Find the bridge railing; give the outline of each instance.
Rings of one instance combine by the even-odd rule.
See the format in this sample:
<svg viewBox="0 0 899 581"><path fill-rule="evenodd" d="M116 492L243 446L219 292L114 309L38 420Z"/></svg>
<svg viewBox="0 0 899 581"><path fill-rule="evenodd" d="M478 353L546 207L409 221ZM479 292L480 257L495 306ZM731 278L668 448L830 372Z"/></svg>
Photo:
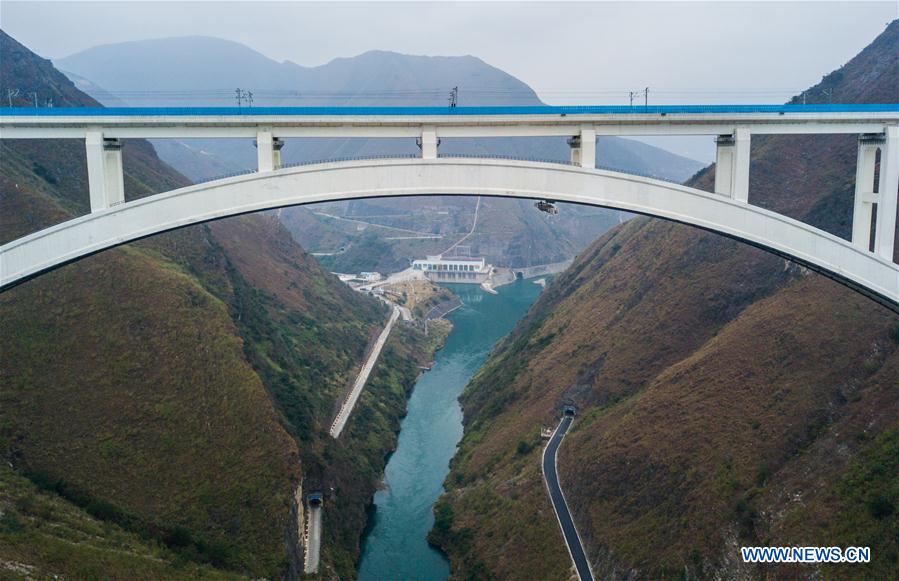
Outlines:
<svg viewBox="0 0 899 581"><path fill-rule="evenodd" d="M349 156L329 158L325 159L307 160L287 164L283 164L279 167L284 168L298 167L328 163L335 163L353 161L380 160L389 159L414 159L422 157L419 154L410 153L406 154L376 154L360 156Z"/></svg>
<svg viewBox="0 0 899 581"><path fill-rule="evenodd" d="M438 158L453 158L462 159L466 158L475 159L491 159L545 163L574 166L578 167L580 165L569 160L557 158L544 158L504 155L491 154L487 153L483 154L451 153L438 153Z"/></svg>
<svg viewBox="0 0 899 581"><path fill-rule="evenodd" d="M247 169L236 171L207 178L202 179L195 181L196 184L205 183L245 175L251 174L258 173L257 169L251 168L253 169Z"/></svg>
<svg viewBox="0 0 899 581"><path fill-rule="evenodd" d="M493 159L556 164L577 167L582 166L578 163L563 159L542 158L519 156L488 154L443 153L439 153L438 158L483 159ZM682 182L650 173L628 170L617 167L597 164L594 168L606 171L610 171L654 179L667 182L680 184Z"/></svg>
<svg viewBox="0 0 899 581"><path fill-rule="evenodd" d="M414 159L421 159L419 154L411 153L407 154L380 154L361 156L347 156L299 161L281 165L275 168L280 169L318 165L328 163L375 160ZM446 153L439 153L437 158L446 159L488 159L517 161L554 164L575 167L580 167L580 164L564 159L560 159L488 154ZM596 169L633 175L671 183L682 184L680 181L650 173L623 169L619 167L597 164ZM259 173L257 169L246 169L199 180L194 183L199 184L251 174Z"/></svg>
<svg viewBox="0 0 899 581"><path fill-rule="evenodd" d="M140 116L146 117L161 116L397 116L536 115L577 115L590 114L623 115L643 114L666 115L689 114L742 114L765 113L773 114L820 113L894 113L899 111L899 103L874 104L790 104L701 104L679 105L613 105L467 106L457 107L435 106L346 106L340 107L318 106L256 107L8 107L0 107L0 117L57 117Z"/></svg>

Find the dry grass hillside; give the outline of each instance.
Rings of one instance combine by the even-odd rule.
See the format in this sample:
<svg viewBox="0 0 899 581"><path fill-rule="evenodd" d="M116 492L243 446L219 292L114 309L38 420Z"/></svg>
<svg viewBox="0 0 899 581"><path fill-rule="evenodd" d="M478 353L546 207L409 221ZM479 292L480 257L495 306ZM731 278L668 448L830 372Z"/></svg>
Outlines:
<svg viewBox="0 0 899 581"><path fill-rule="evenodd" d="M99 254L37 278L0 295L0 455L15 468L10 478L23 477L93 518L169 550L185 568L211 566L234 573L276 577L302 564L291 507L297 487L333 489L339 498L328 498L322 563L326 574L352 578L367 508L403 415L407 391L437 344L405 329L392 337L343 439L337 443L326 435L337 397L360 364L368 341L381 330L387 310L376 301L353 292L306 255L272 215L253 215L182 229ZM84 145L76 140L46 142L1 140L0 145L0 243L88 211ZM0 31L0 83L54 96L56 106L96 105L46 62ZM134 198L184 185L186 180L160 161L149 142L127 139L124 146L126 197ZM45 552L22 553L29 528L0 529L0 561L9 558L51 575L70 572ZM75 562L100 564L90 543L74 543L70 557Z"/></svg>
<svg viewBox="0 0 899 581"><path fill-rule="evenodd" d="M719 578L776 576L892 578L899 572L899 453L899 316L829 280L762 251L688 227L640 217L602 236L553 282L512 334L500 345L463 394L466 432L439 505L432 539L449 552L456 578L568 578L570 563L540 476L538 426L554 421L561 403L572 401L581 411L559 454L560 475L595 571L599 577ZM754 140L749 201L793 215L843 236L849 236L856 144L849 138L770 137ZM861 54L821 82L842 100L861 102L897 102L897 21ZM841 566L754 569L740 563L739 545L871 545L874 562L863 569ZM709 190L714 175L711 168L695 178L695 186Z"/></svg>
<svg viewBox="0 0 899 581"><path fill-rule="evenodd" d="M476 207L479 213L476 228L462 243L472 255L483 256L493 265L517 267L558 262L568 259L589 245L596 237L617 223L617 213L604 209L563 205L566 210L555 217L533 212L533 201L483 197L478 207L477 196L420 196L339 202L286 209L281 218L293 235L305 248L334 254L318 257L331 270L348 273L371 270L390 272L404 269L415 259L445 251L471 231ZM433 239L424 239L419 236L440 236Z"/></svg>

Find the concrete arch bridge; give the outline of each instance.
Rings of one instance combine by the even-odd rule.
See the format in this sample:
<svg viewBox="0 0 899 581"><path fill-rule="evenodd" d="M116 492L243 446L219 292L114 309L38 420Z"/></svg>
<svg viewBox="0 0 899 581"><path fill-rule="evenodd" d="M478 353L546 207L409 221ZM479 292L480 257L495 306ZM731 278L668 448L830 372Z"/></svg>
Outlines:
<svg viewBox="0 0 899 581"><path fill-rule="evenodd" d="M732 237L798 262L864 294L899 312L899 265L892 262L899 187L899 105L882 106L844 106L849 110L826 110L797 106L700 110L678 107L652 109L539 107L537 111L447 113L404 109L356 114L340 111L246 113L113 110L95 109L77 115L63 109L41 116L38 110L0 109L0 138L83 138L86 143L92 212L0 246L0 289L5 289L82 257L168 230L235 215L286 206L360 198L420 195L472 195L544 199L619 209L685 223ZM751 133L857 133L859 139L852 240L844 240L809 225L748 203L749 141ZM259 171L191 186L125 202L119 139L126 137L236 136L256 138ZM707 192L657 179L595 168L595 141L597 134L709 134L717 136L718 150L715 192ZM362 136L415 137L421 148L420 158L363 159L280 167L280 138L298 136ZM538 136L568 135L572 162L561 163L489 158L441 157L437 154L440 136Z"/></svg>

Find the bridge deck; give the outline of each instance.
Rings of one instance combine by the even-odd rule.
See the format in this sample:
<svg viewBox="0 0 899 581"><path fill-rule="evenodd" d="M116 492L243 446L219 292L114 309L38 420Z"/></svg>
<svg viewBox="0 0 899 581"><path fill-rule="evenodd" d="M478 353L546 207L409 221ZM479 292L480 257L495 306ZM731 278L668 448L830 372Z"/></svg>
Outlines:
<svg viewBox="0 0 899 581"><path fill-rule="evenodd" d="M812 104L683 105L621 106L599 105L545 106L417 107L128 107L60 108L0 107L0 116L23 117L46 116L50 117L143 116L155 117L176 116L301 116L448 116L453 117L507 115L520 116L547 115L598 115L611 116L634 115L708 115L721 116L753 114L814 114L819 115L865 113L899 113L899 104L882 104Z"/></svg>
<svg viewBox="0 0 899 581"><path fill-rule="evenodd" d="M708 134L731 133L736 125L751 126L753 133L866 133L883 131L883 125L899 124L899 104L827 105L691 105L617 106L447 107L224 107L0 108L0 133L6 138L83 138L87 130L101 128L105 137L255 137L255 131L266 127L280 137L419 137L423 126L433 126L444 137L531 136L572 136L586 126L594 128L598 135L683 134Z"/></svg>

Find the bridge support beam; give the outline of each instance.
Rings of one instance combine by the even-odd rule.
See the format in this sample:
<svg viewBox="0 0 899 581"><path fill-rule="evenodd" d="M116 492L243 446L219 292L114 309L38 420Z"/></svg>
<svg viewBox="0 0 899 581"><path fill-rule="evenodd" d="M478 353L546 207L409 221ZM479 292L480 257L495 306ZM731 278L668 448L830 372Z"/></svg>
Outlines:
<svg viewBox="0 0 899 581"><path fill-rule="evenodd" d="M595 168L596 164L596 131L592 128L582 128L580 136L580 166L586 168Z"/></svg>
<svg viewBox="0 0 899 581"><path fill-rule="evenodd" d="M716 140L717 149L716 156L715 181L714 189L715 193L723 195L740 202L748 203L750 159L750 131L746 128L737 128L733 134L727 135L720 135Z"/></svg>
<svg viewBox="0 0 899 581"><path fill-rule="evenodd" d="M570 161L572 164L591 169L596 167L596 132L594 128L590 127L586 127L581 129L580 133L568 139L568 143L571 149L570 154Z"/></svg>
<svg viewBox="0 0 899 581"><path fill-rule="evenodd" d="M418 143L421 150L421 155L423 159L436 159L438 155L437 150L438 152L439 141L436 132L436 128L432 126L426 126L422 128L422 133Z"/></svg>
<svg viewBox="0 0 899 581"><path fill-rule="evenodd" d="M874 249L875 254L882 258L892 262L894 253L897 210L899 203L899 126L886 126L884 133L884 140L881 150L875 234Z"/></svg>
<svg viewBox="0 0 899 581"><path fill-rule="evenodd" d="M271 131L258 131L256 139L254 143L257 149L257 166L259 172L269 172L282 167L281 154L281 149L283 148L284 142L273 135Z"/></svg>
<svg viewBox="0 0 899 581"><path fill-rule="evenodd" d="M104 138L102 131L88 131L86 135L85 143L86 147L88 180L90 196L91 212L99 211L124 202L124 192L121 142L117 139Z"/></svg>
<svg viewBox="0 0 899 581"><path fill-rule="evenodd" d="M714 193L726 196L731 198L733 184L732 181L733 163L734 147L734 140L732 135L721 135L716 138L716 157L715 172Z"/></svg>
<svg viewBox="0 0 899 581"><path fill-rule="evenodd" d="M278 169L282 167L282 156L281 151L284 145L284 140L275 137L272 144L273 146L273 164L275 169Z"/></svg>
<svg viewBox="0 0 899 581"><path fill-rule="evenodd" d="M870 251L873 211L873 205L879 201L875 185L876 152L884 142L884 136L880 134L864 134L859 137L853 212L852 243L866 250Z"/></svg>

